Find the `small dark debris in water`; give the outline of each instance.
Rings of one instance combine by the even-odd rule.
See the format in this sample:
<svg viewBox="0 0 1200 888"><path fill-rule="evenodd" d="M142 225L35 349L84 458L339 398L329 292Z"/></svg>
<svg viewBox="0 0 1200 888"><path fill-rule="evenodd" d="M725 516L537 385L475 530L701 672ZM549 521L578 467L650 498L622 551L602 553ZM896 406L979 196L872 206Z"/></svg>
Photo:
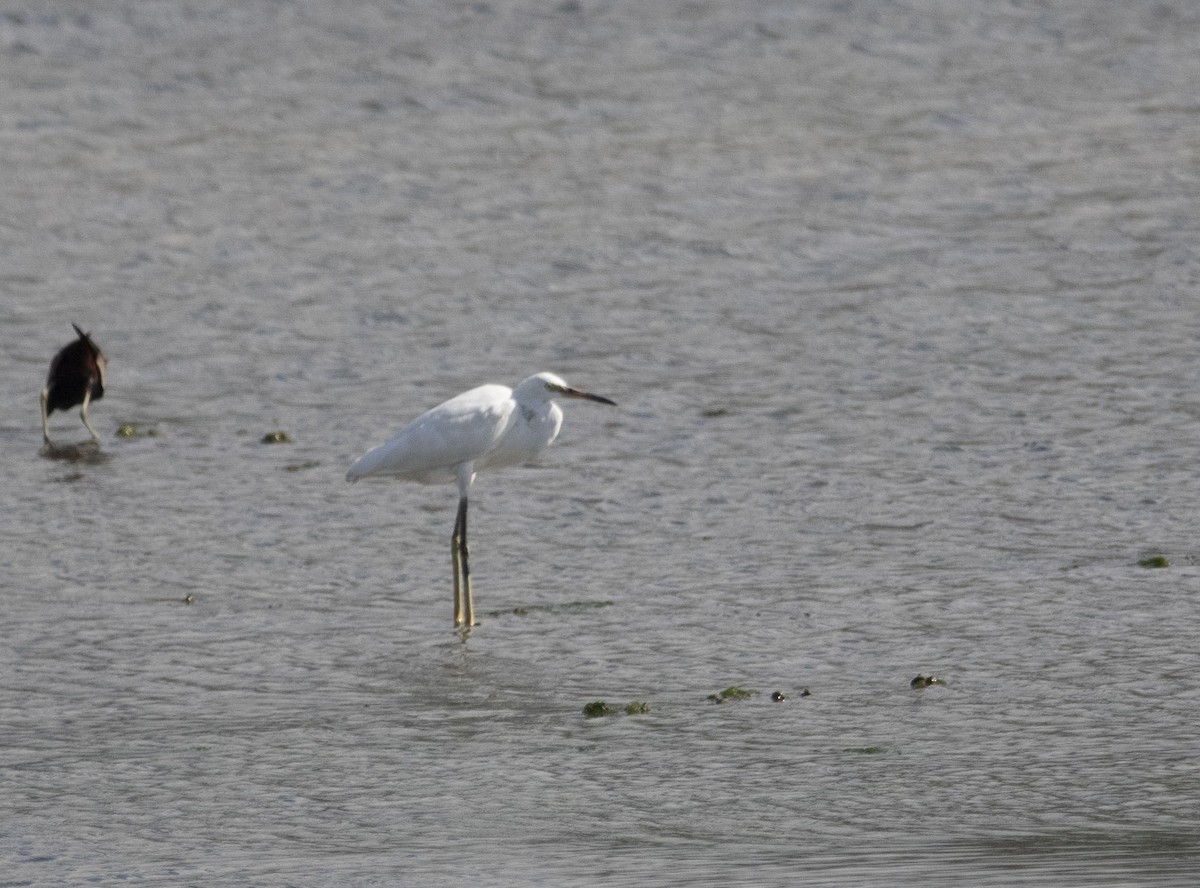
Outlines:
<svg viewBox="0 0 1200 888"><path fill-rule="evenodd" d="M292 439L288 433L284 431L275 431L266 433L260 441L264 444L288 444L293 443Z"/></svg>
<svg viewBox="0 0 1200 888"><path fill-rule="evenodd" d="M290 472L296 472L318 467L320 466L320 461L311 460L306 462L296 463L292 463L284 466L284 470Z"/></svg>
<svg viewBox="0 0 1200 888"><path fill-rule="evenodd" d="M644 714L650 712L650 706L647 702L641 701L631 701L625 708L625 713L628 715Z"/></svg>
<svg viewBox="0 0 1200 888"><path fill-rule="evenodd" d="M707 699L715 703L720 704L733 700L738 700L747 699L757 695L759 691L744 689L737 686L730 686L724 690L714 694L710 694Z"/></svg>
<svg viewBox="0 0 1200 888"><path fill-rule="evenodd" d="M772 693L771 696L772 701L779 703L780 702L785 702L788 698L787 693L781 690L777 690ZM798 696L802 698L811 696L810 688L804 687L799 690Z"/></svg>
<svg viewBox="0 0 1200 888"><path fill-rule="evenodd" d="M865 747L849 748L845 751L859 754L872 755L879 754L883 752L885 748L878 746L863 746Z"/></svg>
<svg viewBox="0 0 1200 888"><path fill-rule="evenodd" d="M610 600L579 600L581 601L565 602L556 606L551 606L551 609L570 611L587 610L604 608L614 606L614 602Z"/></svg>
<svg viewBox="0 0 1200 888"><path fill-rule="evenodd" d="M615 602L608 600L582 600L580 601L540 605L518 606L510 609L489 611L486 615L495 618L499 618L512 615L522 617L528 616L536 612L571 612L605 608L614 606Z"/></svg>
<svg viewBox="0 0 1200 888"><path fill-rule="evenodd" d="M910 681L910 686L914 689L923 689L935 685L946 685L947 683L942 679L932 675L927 675L919 674Z"/></svg>
<svg viewBox="0 0 1200 888"><path fill-rule="evenodd" d="M701 410L701 416L704 418L717 418L729 415L730 411L728 409L721 407L709 408Z"/></svg>
<svg viewBox="0 0 1200 888"><path fill-rule="evenodd" d="M194 604L195 600L194 595L189 593L183 597L182 602L186 605L190 605Z"/></svg>
<svg viewBox="0 0 1200 888"><path fill-rule="evenodd" d="M1170 566L1169 560L1164 555L1151 555L1142 558L1137 562L1140 567L1148 569L1155 569L1166 568Z"/></svg>

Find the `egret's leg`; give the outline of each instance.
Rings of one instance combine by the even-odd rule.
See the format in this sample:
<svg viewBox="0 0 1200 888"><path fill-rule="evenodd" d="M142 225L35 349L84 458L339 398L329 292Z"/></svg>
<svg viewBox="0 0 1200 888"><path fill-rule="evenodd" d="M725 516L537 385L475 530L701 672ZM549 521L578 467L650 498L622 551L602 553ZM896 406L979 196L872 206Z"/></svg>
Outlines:
<svg viewBox="0 0 1200 888"><path fill-rule="evenodd" d="M461 497L459 505L454 537L452 541L455 570L455 625L469 628L474 625L472 597L469 564L469 554L467 538L467 515L468 501L466 497Z"/></svg>
<svg viewBox="0 0 1200 888"><path fill-rule="evenodd" d="M93 439L98 442L100 440L100 436L90 424L88 416L88 408L90 403L92 390L89 385L85 392L81 408L81 416L83 423L92 436Z"/></svg>
<svg viewBox="0 0 1200 888"><path fill-rule="evenodd" d="M473 613L473 602L468 554L469 550L467 539L467 501L464 497L461 503L462 518L461 535L460 543L461 547L461 566L464 603L464 626L469 628L475 625Z"/></svg>
<svg viewBox="0 0 1200 888"><path fill-rule="evenodd" d="M468 555L467 530L467 497L461 497L452 542L452 557L454 569L455 606L454 621L456 627L470 627L474 625L472 596Z"/></svg>
<svg viewBox="0 0 1200 888"><path fill-rule="evenodd" d="M41 393L40 398L44 443L49 446L50 440L48 429L48 389L44 388Z"/></svg>
<svg viewBox="0 0 1200 888"><path fill-rule="evenodd" d="M460 499L460 505L451 540L454 592L454 624L456 628L461 626L463 622L462 589L462 571L460 542L460 536L464 501Z"/></svg>

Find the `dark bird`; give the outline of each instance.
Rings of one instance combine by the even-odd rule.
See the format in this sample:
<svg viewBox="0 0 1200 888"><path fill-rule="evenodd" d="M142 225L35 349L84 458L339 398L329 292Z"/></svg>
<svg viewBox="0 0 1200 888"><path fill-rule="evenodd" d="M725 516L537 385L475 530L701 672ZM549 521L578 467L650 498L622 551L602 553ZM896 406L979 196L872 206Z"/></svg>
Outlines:
<svg viewBox="0 0 1200 888"><path fill-rule="evenodd" d="M99 441L99 435L89 422L88 409L91 402L100 399L104 393L106 377L106 359L97 345L77 325L72 324L79 337L62 348L55 356L50 365L45 387L41 393L41 406L44 442L49 445L48 417L55 409L64 411L81 404L81 419L95 441Z"/></svg>

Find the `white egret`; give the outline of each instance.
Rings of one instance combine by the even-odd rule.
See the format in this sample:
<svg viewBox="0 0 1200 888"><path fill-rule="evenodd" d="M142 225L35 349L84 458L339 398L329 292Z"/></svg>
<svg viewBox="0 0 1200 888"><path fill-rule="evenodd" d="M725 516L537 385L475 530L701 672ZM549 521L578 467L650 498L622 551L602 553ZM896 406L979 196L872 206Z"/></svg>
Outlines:
<svg viewBox="0 0 1200 888"><path fill-rule="evenodd" d="M65 346L54 356L50 365L46 382L40 396L44 443L50 445L48 422L49 415L56 409L64 411L81 404L81 419L94 440L99 441L99 435L89 422L88 409L91 402L103 397L106 378L106 360L100 349L78 325L72 324L79 337Z"/></svg>
<svg viewBox="0 0 1200 888"><path fill-rule="evenodd" d="M388 441L365 454L352 465L345 478L352 482L368 476L387 476L428 484L457 482L460 500L452 540L455 602L454 626L470 628L474 623L467 541L468 492L478 470L525 462L556 440L564 415L553 399L557 396L593 401L616 406L610 399L571 388L562 378L550 373L539 373L520 382L515 389L490 383L465 392L433 408L409 423Z"/></svg>

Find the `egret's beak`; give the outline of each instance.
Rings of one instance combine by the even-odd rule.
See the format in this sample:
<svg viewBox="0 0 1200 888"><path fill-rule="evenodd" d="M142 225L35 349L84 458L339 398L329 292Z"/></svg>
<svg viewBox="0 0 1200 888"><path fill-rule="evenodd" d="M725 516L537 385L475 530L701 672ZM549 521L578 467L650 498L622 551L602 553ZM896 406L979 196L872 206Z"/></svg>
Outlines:
<svg viewBox="0 0 1200 888"><path fill-rule="evenodd" d="M607 398L568 387L561 392L564 397L577 399L588 400L613 406L617 406L615 402Z"/></svg>

